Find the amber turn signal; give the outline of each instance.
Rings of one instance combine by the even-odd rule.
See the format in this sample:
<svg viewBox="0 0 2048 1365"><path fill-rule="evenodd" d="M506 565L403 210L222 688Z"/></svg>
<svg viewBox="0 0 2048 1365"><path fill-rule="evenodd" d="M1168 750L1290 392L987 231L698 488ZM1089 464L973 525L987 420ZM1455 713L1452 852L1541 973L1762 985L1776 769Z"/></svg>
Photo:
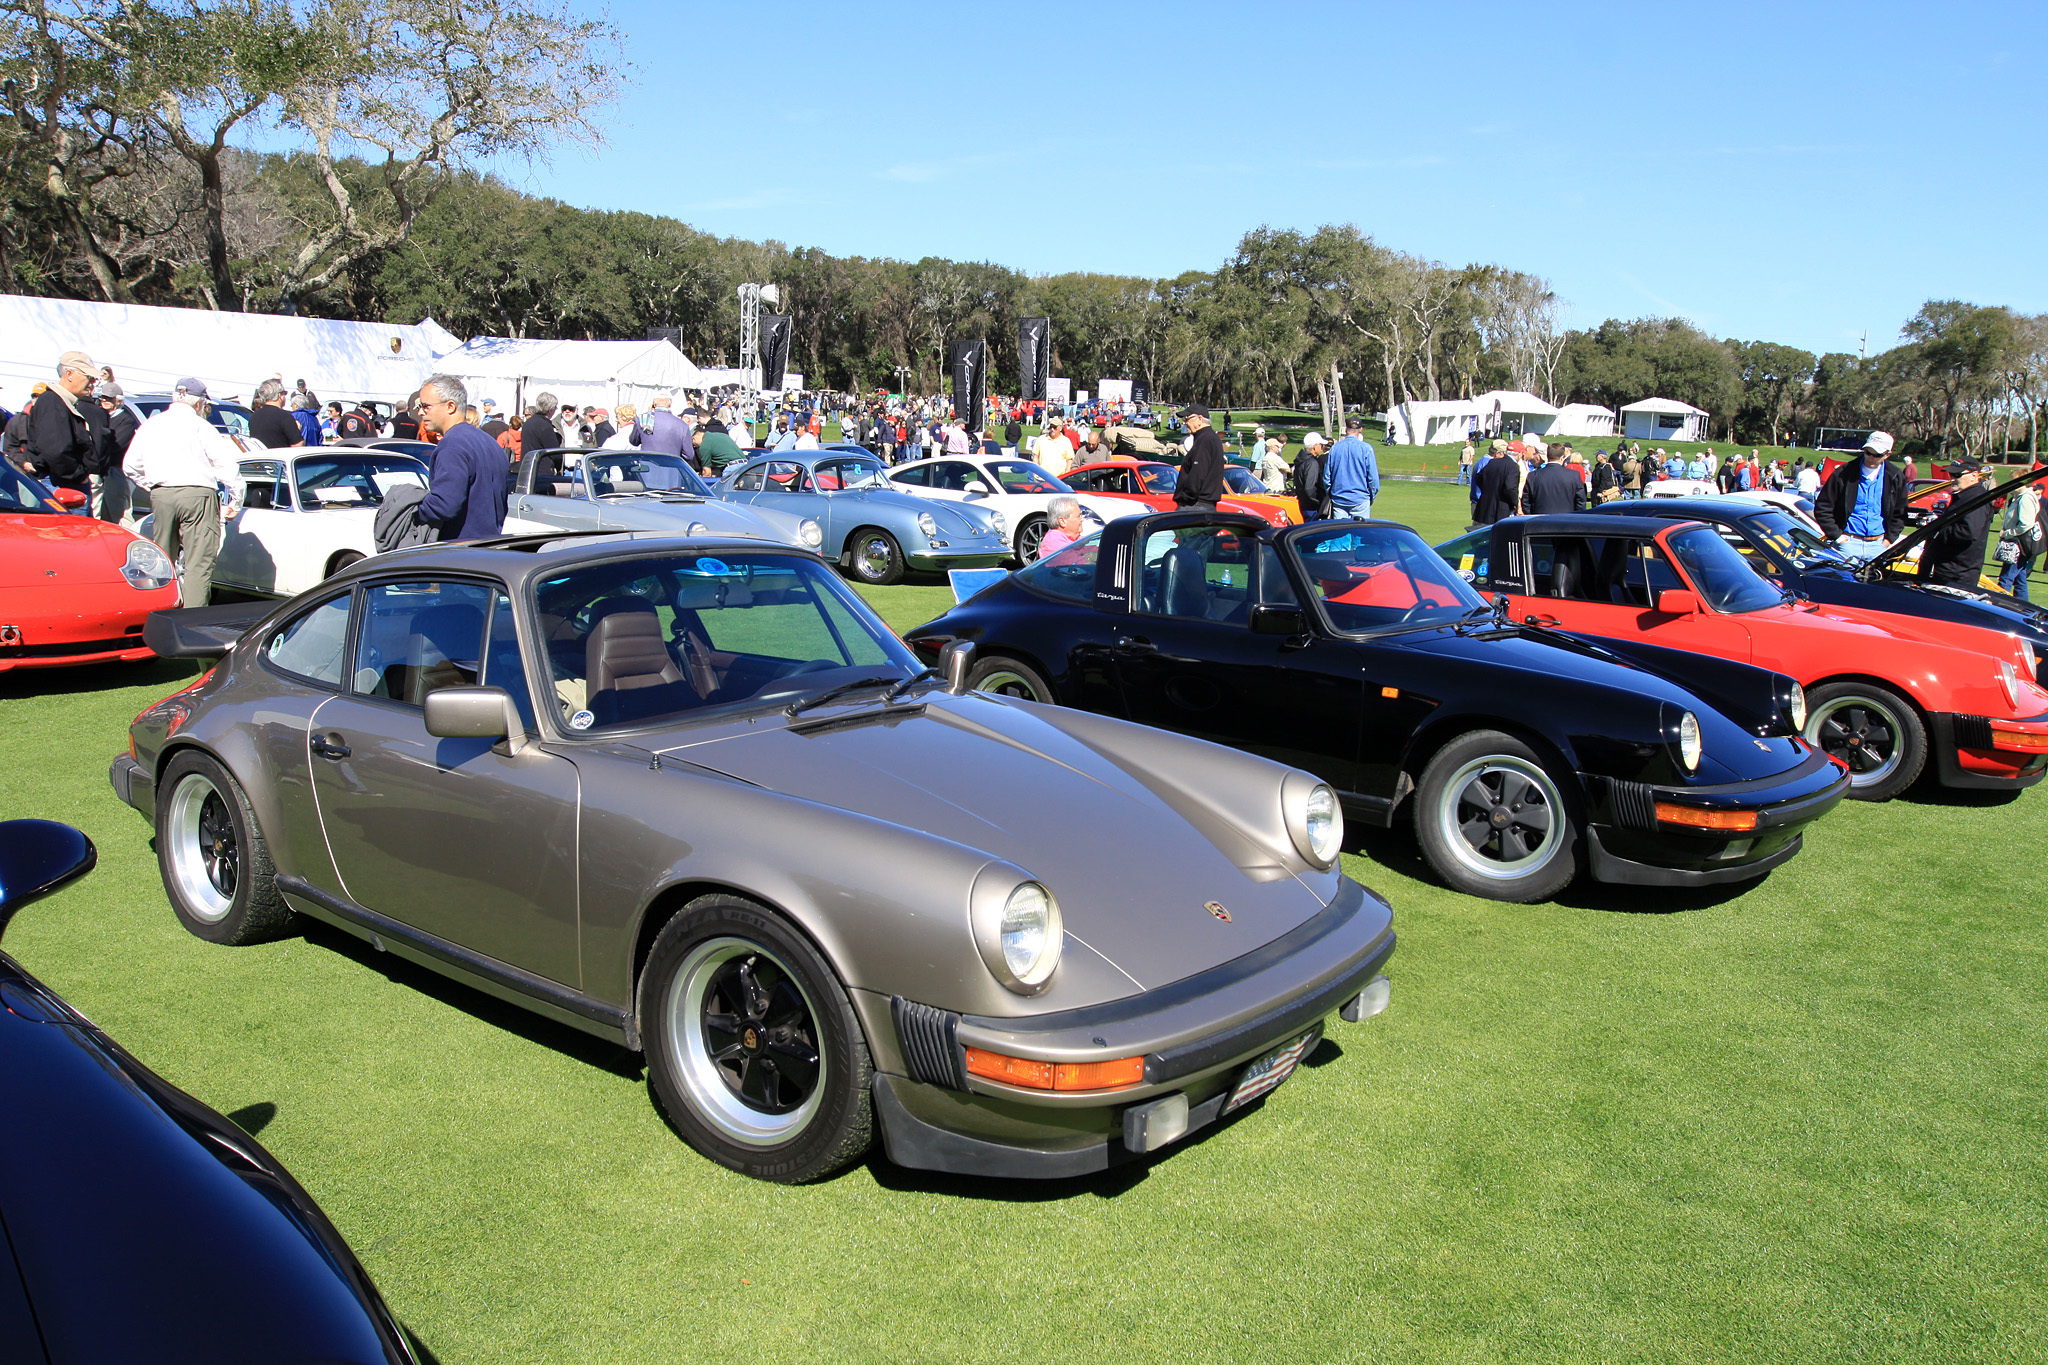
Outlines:
<svg viewBox="0 0 2048 1365"><path fill-rule="evenodd" d="M1751 831L1757 827L1758 817L1755 811L1713 811L1658 801L1654 807L1658 822L1716 831Z"/></svg>
<svg viewBox="0 0 2048 1365"><path fill-rule="evenodd" d="M2048 734L2018 731L2002 728L1994 722L1992 726L1992 738L1994 748L2012 751L2037 753L2048 752Z"/></svg>
<svg viewBox="0 0 2048 1365"><path fill-rule="evenodd" d="M1140 1056L1101 1062L1079 1063L1055 1063L1019 1058L970 1047L966 1051L966 1068L970 1074L1025 1088L1056 1091L1088 1091L1126 1088L1142 1084L1144 1076L1144 1059Z"/></svg>

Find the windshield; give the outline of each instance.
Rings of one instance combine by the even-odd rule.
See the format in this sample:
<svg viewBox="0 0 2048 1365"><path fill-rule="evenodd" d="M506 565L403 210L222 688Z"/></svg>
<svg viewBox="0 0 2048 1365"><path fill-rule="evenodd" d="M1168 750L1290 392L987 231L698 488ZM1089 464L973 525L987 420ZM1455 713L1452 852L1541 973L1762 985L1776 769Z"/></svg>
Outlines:
<svg viewBox="0 0 2048 1365"><path fill-rule="evenodd" d="M573 733L594 732L803 697L865 677L894 683L921 671L897 637L822 562L793 554L727 552L714 556L686 552L604 561L544 579L534 589L534 604L562 724Z"/></svg>
<svg viewBox="0 0 2048 1365"><path fill-rule="evenodd" d="M1714 610L1734 614L1754 611L1779 604L1786 599L1782 589L1761 577L1744 557L1708 527L1695 527L1673 533L1667 540L1672 553L1701 596Z"/></svg>
<svg viewBox="0 0 2048 1365"><path fill-rule="evenodd" d="M1852 567L1851 561L1834 550L1797 519L1784 511L1763 513L1745 518L1742 524L1772 551L1802 569L1829 567Z"/></svg>
<svg viewBox="0 0 2048 1365"><path fill-rule="evenodd" d="M36 486L4 461L0 461L0 510L48 512L55 510Z"/></svg>
<svg viewBox="0 0 2048 1365"><path fill-rule="evenodd" d="M1486 604L1419 536L1404 527L1345 524L1336 528L1299 534L1285 541L1334 629L1355 634L1399 625L1448 623Z"/></svg>
<svg viewBox="0 0 2048 1365"><path fill-rule="evenodd" d="M872 489L886 489L890 487L887 468L874 458L855 457L822 461L815 466L815 482L818 489L825 491Z"/></svg>
<svg viewBox="0 0 2048 1365"><path fill-rule="evenodd" d="M427 467L417 459L397 454L351 454L298 459L293 471L301 507L310 510L331 507L379 506L390 492L401 485L425 486L428 480Z"/></svg>
<svg viewBox="0 0 2048 1365"><path fill-rule="evenodd" d="M1176 490L1179 471L1172 466L1163 464L1147 464L1140 467L1140 474L1145 486L1145 491L1156 495L1163 494L1170 494Z"/></svg>
<svg viewBox="0 0 2048 1365"><path fill-rule="evenodd" d="M583 466L588 470L593 493L597 496L652 494L688 495L705 498L714 496L701 479L680 457L666 454L616 450L595 450L583 455Z"/></svg>
<svg viewBox="0 0 2048 1365"><path fill-rule="evenodd" d="M1024 461L991 461L987 468L996 478L1005 494L1036 494L1069 493L1074 491L1064 482L1036 464Z"/></svg>
<svg viewBox="0 0 2048 1365"><path fill-rule="evenodd" d="M1094 594L1100 535L1098 531L1014 572L1016 580L1046 594L1076 601L1091 601Z"/></svg>
<svg viewBox="0 0 2048 1365"><path fill-rule="evenodd" d="M1226 485L1230 491L1242 494L1264 495L1269 491L1251 471L1241 466L1232 465L1225 468L1224 475Z"/></svg>

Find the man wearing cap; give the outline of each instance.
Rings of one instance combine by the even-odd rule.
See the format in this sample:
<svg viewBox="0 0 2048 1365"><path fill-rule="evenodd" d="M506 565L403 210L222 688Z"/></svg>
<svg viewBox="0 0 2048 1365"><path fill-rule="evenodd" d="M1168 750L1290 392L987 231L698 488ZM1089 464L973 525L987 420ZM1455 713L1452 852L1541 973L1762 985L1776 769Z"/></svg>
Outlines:
<svg viewBox="0 0 2048 1365"><path fill-rule="evenodd" d="M95 403L84 400L96 383L97 367L82 351L65 352L57 362L57 381L35 398L28 412L24 468L47 478L51 484L89 495L89 478L104 469L104 444L109 430L105 412Z"/></svg>
<svg viewBox="0 0 2048 1365"><path fill-rule="evenodd" d="M1335 517L1365 520L1371 517L1371 506L1379 490L1379 476L1374 448L1362 438L1362 419L1354 416L1347 419L1345 434L1330 450L1325 467L1325 474Z"/></svg>
<svg viewBox="0 0 2048 1365"><path fill-rule="evenodd" d="M1824 532L1844 554L1859 559L1872 559L1903 532L1907 499L1907 481L1902 470L1887 461L1894 444L1889 432L1873 431L1867 437L1859 461L1841 463L1823 484L1815 501L1815 518Z"/></svg>
<svg viewBox="0 0 2048 1365"><path fill-rule="evenodd" d="M205 384L196 378L180 379L167 406L138 427L122 465L128 479L151 494L151 538L175 562L181 562L181 604L186 607L203 607L209 603L212 570L220 548L222 522L238 513L244 489L236 466L242 452L227 435L205 420L211 403ZM229 491L225 505L220 497L223 486Z"/></svg>
<svg viewBox="0 0 2048 1365"><path fill-rule="evenodd" d="M1227 490L1224 480L1225 456L1220 438L1209 422L1209 410L1201 404L1192 404L1182 410L1180 419L1192 434L1191 443L1175 488L1174 499L1179 511L1214 511Z"/></svg>
<svg viewBox="0 0 2048 1365"><path fill-rule="evenodd" d="M1328 491L1324 471L1327 440L1320 431L1311 431L1303 436L1302 451L1294 463L1291 476L1292 489L1297 499L1304 522L1326 519L1329 514Z"/></svg>
<svg viewBox="0 0 2048 1365"><path fill-rule="evenodd" d="M1986 481L1982 462L1961 459L1948 465L1944 471L1956 483L1946 511L1965 509L1950 517L1926 541L1921 560L1920 577L1928 583L1961 587L1975 587L1985 570L1987 540L1995 500L1986 493L1972 494Z"/></svg>
<svg viewBox="0 0 2048 1365"><path fill-rule="evenodd" d="M110 379L97 385L95 397L108 418L109 428L105 447L104 472L100 475L94 510L99 520L117 524L125 520L132 502L132 488L122 469L122 463L139 427L138 416L126 405L123 387Z"/></svg>

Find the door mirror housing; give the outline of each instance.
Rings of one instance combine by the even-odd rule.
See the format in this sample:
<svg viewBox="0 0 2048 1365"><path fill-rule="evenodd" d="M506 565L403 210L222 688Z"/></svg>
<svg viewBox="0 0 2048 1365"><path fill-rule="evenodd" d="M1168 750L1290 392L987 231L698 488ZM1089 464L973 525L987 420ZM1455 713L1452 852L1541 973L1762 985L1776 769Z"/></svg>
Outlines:
<svg viewBox="0 0 2048 1365"><path fill-rule="evenodd" d="M41 819L19 819L0 822L0 921L27 902L91 870L96 862L96 848L82 832L69 825Z"/></svg>
<svg viewBox="0 0 2048 1365"><path fill-rule="evenodd" d="M1252 607L1248 623L1255 634L1293 637L1310 633L1307 615L1301 608L1281 605L1257 604Z"/></svg>
<svg viewBox="0 0 2048 1365"><path fill-rule="evenodd" d="M85 507L88 502L87 494L74 488L59 486L52 489L52 494L56 502L65 509L75 511Z"/></svg>
<svg viewBox="0 0 2048 1365"><path fill-rule="evenodd" d="M975 646L971 641L955 640L947 644L941 649L939 659L939 670L946 681L947 691L953 696L964 696L971 690L968 680L974 662Z"/></svg>
<svg viewBox="0 0 2048 1365"><path fill-rule="evenodd" d="M483 686L442 687L424 698L424 721L427 734L439 738L458 738L506 740L511 753L522 752L526 742L524 724L509 694L503 688Z"/></svg>
<svg viewBox="0 0 2048 1365"><path fill-rule="evenodd" d="M1698 613L1702 607L1696 592L1683 589L1661 591L1657 598L1657 609L1660 613L1672 615L1688 615Z"/></svg>
<svg viewBox="0 0 2048 1365"><path fill-rule="evenodd" d="M975 495L987 495L989 491L988 485L980 480L969 480L964 488L967 493Z"/></svg>

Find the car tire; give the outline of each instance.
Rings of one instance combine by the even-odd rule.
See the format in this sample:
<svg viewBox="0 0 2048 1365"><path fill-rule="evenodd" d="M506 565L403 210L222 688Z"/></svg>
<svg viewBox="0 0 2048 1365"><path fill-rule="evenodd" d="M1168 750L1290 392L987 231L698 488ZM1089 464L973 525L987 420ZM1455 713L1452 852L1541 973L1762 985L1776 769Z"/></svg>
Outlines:
<svg viewBox="0 0 2048 1365"><path fill-rule="evenodd" d="M1805 737L1818 748L1848 764L1851 778L1850 799L1882 802L1898 794L1919 777L1925 765L1928 747L1925 727L1913 705L1894 690L1875 683L1853 680L1819 685L1807 691L1808 715Z"/></svg>
<svg viewBox="0 0 2048 1365"><path fill-rule="evenodd" d="M970 689L1048 704L1057 704L1050 684L1033 668L1016 659L1000 655L984 657L976 661L967 676Z"/></svg>
<svg viewBox="0 0 2048 1365"><path fill-rule="evenodd" d="M1552 898L1573 880L1579 870L1579 826L1568 784L1559 782L1528 743L1502 732L1483 730L1461 735L1433 756L1418 785L1413 808L1418 840L1429 864L1452 888L1476 896L1520 904Z"/></svg>
<svg viewBox="0 0 2048 1365"><path fill-rule="evenodd" d="M336 554L329 563L325 578L331 578L364 559L364 554L351 550L346 550Z"/></svg>
<svg viewBox="0 0 2048 1365"><path fill-rule="evenodd" d="M862 1158L873 1143L872 1062L859 1021L834 971L804 937L767 908L739 896L716 894L695 899L663 927L652 948L639 987L639 1017L651 1091L670 1126L699 1153L751 1178L791 1184L818 1180Z"/></svg>
<svg viewBox="0 0 2048 1365"><path fill-rule="evenodd" d="M170 760L158 785L155 818L156 847L162 881L179 922L192 934L211 943L238 946L272 940L293 931L297 918L276 887L275 869L253 811L241 787L217 761L189 749Z"/></svg>
<svg viewBox="0 0 2048 1365"><path fill-rule="evenodd" d="M894 537L879 528L865 526L848 538L849 564L854 575L860 582L875 586L885 586L897 583L902 579L905 567L903 554Z"/></svg>
<svg viewBox="0 0 2048 1365"><path fill-rule="evenodd" d="M1039 547L1047 532L1049 521L1044 515L1030 515L1020 523L1015 539L1014 548L1018 562L1027 565L1035 562Z"/></svg>

